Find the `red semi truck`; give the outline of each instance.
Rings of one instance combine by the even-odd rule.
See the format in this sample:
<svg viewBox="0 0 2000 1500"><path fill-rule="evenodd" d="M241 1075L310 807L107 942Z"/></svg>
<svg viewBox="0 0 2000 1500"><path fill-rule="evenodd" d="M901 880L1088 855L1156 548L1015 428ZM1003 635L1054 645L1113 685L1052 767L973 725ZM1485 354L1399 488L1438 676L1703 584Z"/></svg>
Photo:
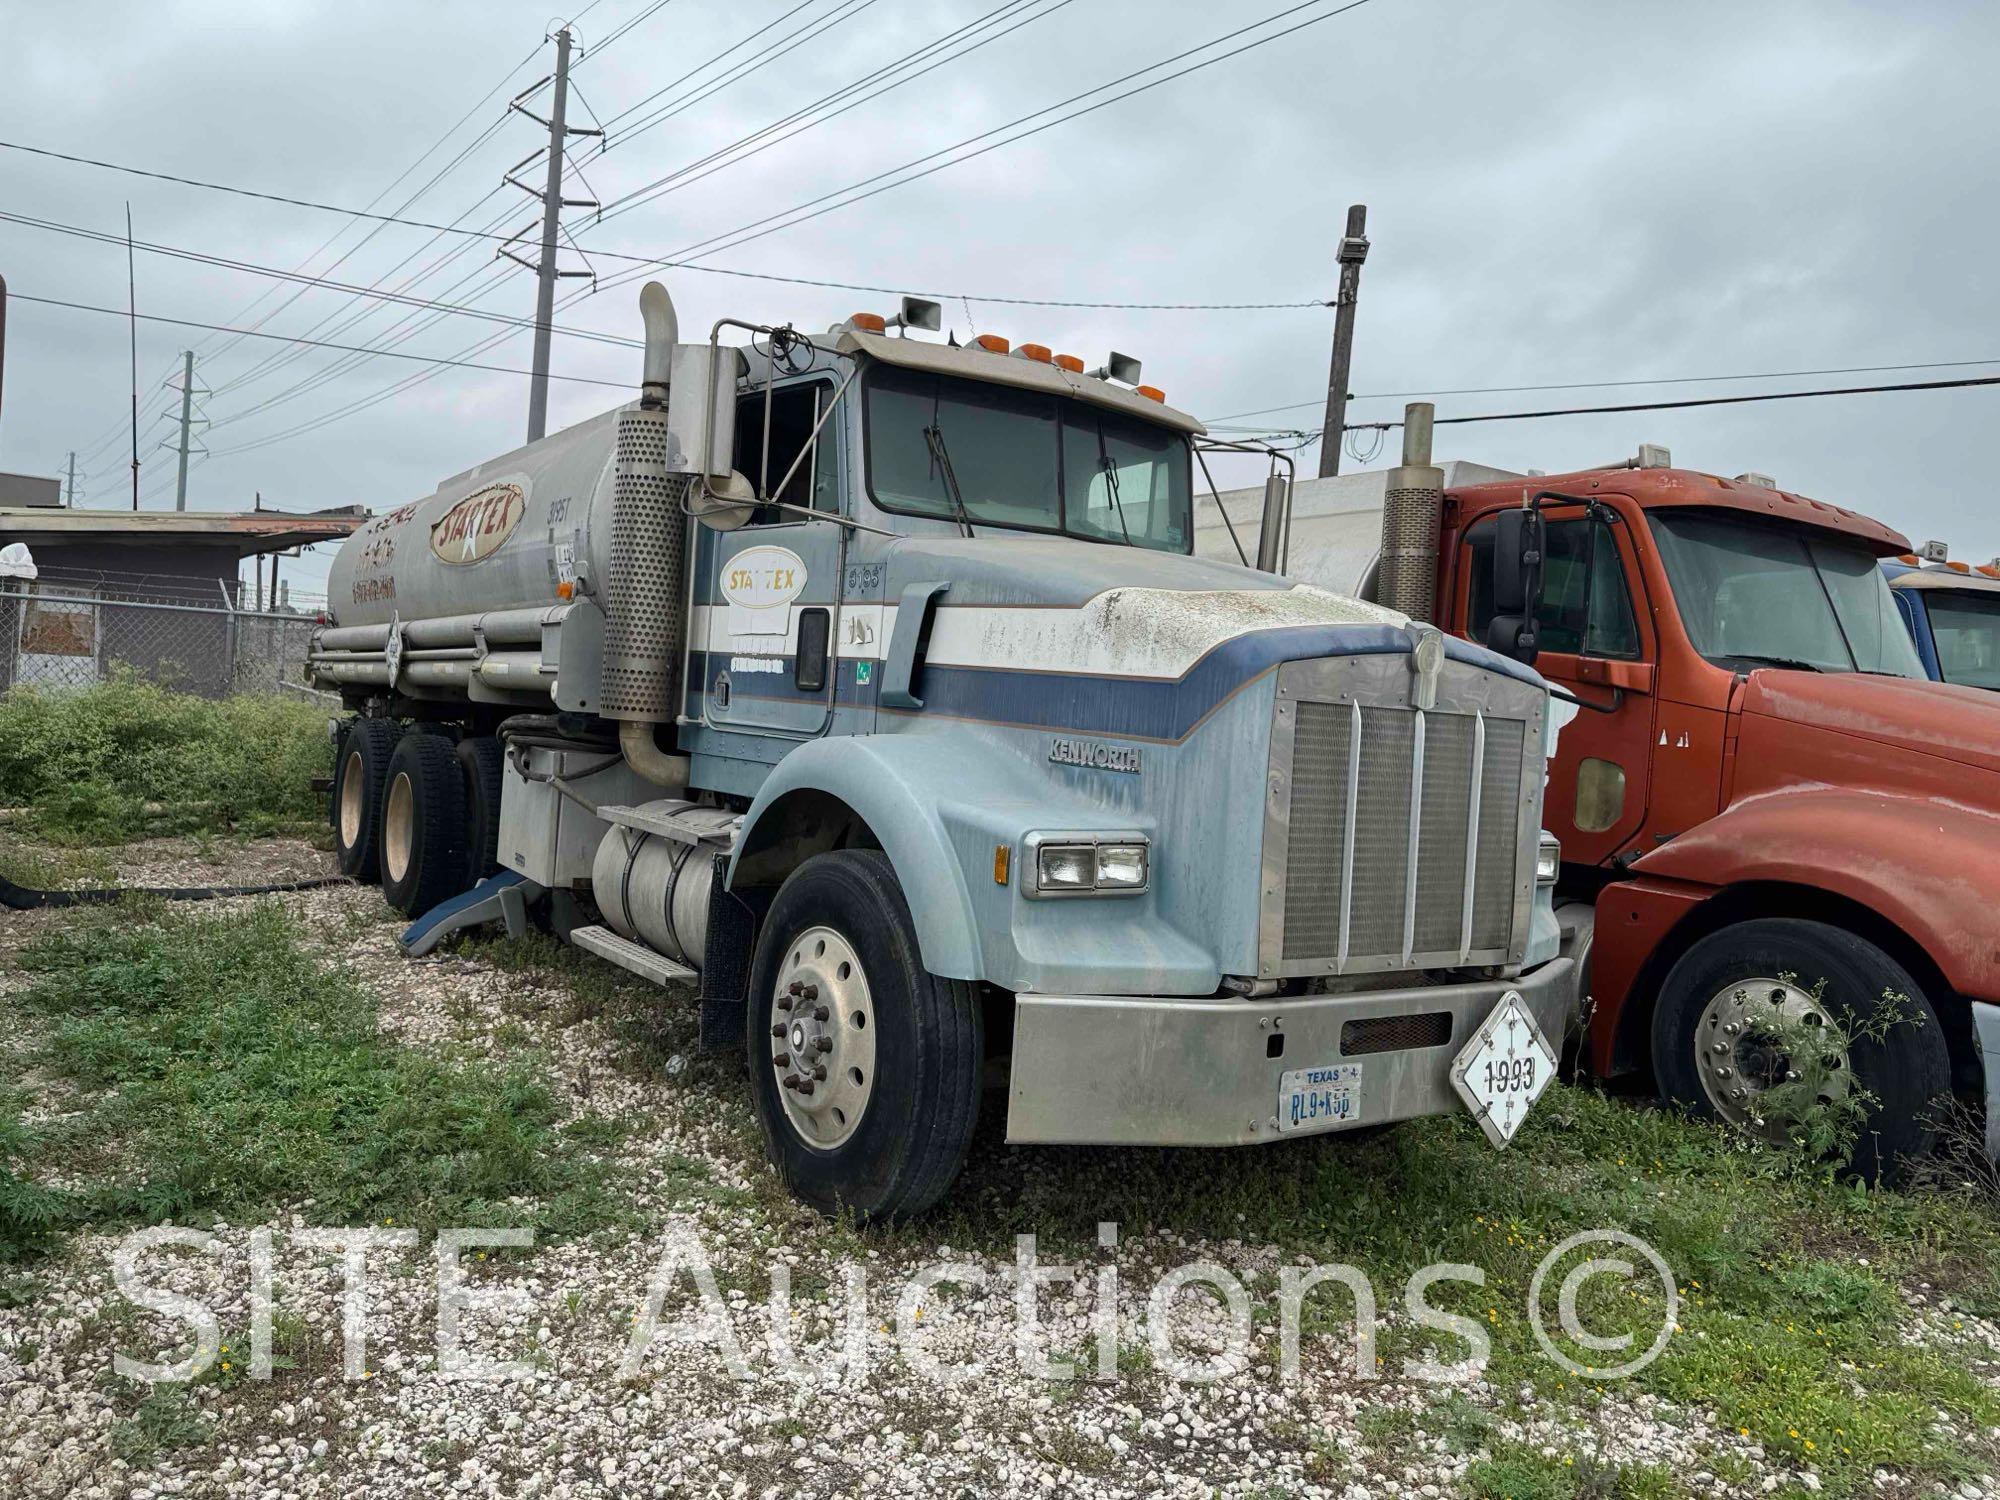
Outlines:
<svg viewBox="0 0 2000 1500"><path fill-rule="evenodd" d="M1779 489L1763 476L1721 477L1672 467L1662 448L1622 465L1557 475L1519 475L1468 465L1430 467L1425 419L1402 469L1299 483L1276 565L1298 577L1377 600L1528 661L1579 704L1551 764L1544 823L1562 842L1561 884L1589 996L1586 1059L1601 1077L1649 1070L1663 1096L1757 1134L1782 1134L1763 1101L1799 1071L1782 1038L1835 1019L1852 1035L1812 1075L1825 1099L1862 1087L1877 1098L1854 1163L1870 1176L1934 1146L1947 1093L1985 1111L1987 1151L2000 1155L2000 699L1926 678L1877 563L1910 548L1900 533L1857 513ZM1240 534L1259 512L1261 490L1221 496ZM1212 506L1198 548L1222 553L1233 545Z"/></svg>

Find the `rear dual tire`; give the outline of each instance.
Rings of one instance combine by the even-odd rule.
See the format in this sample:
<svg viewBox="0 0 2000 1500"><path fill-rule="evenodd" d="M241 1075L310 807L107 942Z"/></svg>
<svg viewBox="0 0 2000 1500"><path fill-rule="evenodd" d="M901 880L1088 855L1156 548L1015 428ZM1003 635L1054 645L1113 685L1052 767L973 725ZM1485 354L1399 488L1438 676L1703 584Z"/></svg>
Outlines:
<svg viewBox="0 0 2000 1500"><path fill-rule="evenodd" d="M343 875L366 884L380 879L381 815L390 762L400 734L399 727L389 720L364 718L351 721L340 736L331 799L331 813L338 864Z"/></svg>
<svg viewBox="0 0 2000 1500"><path fill-rule="evenodd" d="M467 790L464 772L451 740L431 732L403 735L390 757L382 801L379 861L384 895L391 907L406 915L417 916L465 889L467 865Z"/></svg>

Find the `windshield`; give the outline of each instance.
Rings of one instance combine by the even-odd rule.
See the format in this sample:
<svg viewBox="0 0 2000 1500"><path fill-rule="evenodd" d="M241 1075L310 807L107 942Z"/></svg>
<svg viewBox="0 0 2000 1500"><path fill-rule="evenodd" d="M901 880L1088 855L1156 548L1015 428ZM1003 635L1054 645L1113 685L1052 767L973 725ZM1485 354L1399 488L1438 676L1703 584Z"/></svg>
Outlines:
<svg viewBox="0 0 2000 1500"><path fill-rule="evenodd" d="M1951 592L1925 589L1918 593L1925 605L1935 643L1942 679L1949 682L1989 689L2000 689L2000 595Z"/></svg>
<svg viewBox="0 0 2000 1500"><path fill-rule="evenodd" d="M1188 443L1181 434L1078 401L953 377L877 365L867 380L867 472L872 498L887 510L991 526L1061 532L1084 538L1185 553L1192 533Z"/></svg>
<svg viewBox="0 0 2000 1500"><path fill-rule="evenodd" d="M1910 677L1925 676L1874 556L1862 546L1807 529L1745 521L1712 511L1653 511L1648 517L1671 581L1682 620L1698 653L1728 667L1783 666L1829 671L1859 671Z"/></svg>

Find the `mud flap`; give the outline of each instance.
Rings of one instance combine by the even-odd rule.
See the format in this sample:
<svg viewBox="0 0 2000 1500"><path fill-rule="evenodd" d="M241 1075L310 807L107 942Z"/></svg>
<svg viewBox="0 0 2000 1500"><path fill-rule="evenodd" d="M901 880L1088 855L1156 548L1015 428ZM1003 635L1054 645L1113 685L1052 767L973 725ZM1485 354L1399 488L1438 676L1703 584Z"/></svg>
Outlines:
<svg viewBox="0 0 2000 1500"><path fill-rule="evenodd" d="M756 917L750 906L726 888L728 853L715 853L699 999L699 1043L704 1050L725 1050L743 1045L748 982L753 953Z"/></svg>

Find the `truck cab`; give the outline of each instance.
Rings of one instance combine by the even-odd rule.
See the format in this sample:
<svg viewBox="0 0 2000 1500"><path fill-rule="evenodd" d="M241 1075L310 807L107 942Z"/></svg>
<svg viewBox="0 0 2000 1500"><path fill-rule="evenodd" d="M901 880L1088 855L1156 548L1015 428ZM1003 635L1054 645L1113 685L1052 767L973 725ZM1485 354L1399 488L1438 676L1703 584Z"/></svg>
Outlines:
<svg viewBox="0 0 2000 1500"><path fill-rule="evenodd" d="M1010 1142L1234 1146L1467 1109L1496 1146L1509 1143L1551 1072L1579 994L1552 903L1557 851L1541 835L1543 769L1566 714L1533 667L1374 605L1194 553L1193 490L1204 431L1117 355L1104 368L987 334L964 346L907 336L938 318L913 298L896 320L862 313L820 334L729 319L684 344L663 288L650 286L640 399L460 474L365 526L336 562L311 673L345 698L334 800L342 864L412 916L412 952L460 924L540 909L577 946L653 980L697 984L704 1043L741 1049L770 1157L795 1193L827 1211L911 1215L945 1192L971 1139L989 1059L1004 1073Z"/></svg>
<svg viewBox="0 0 2000 1500"><path fill-rule="evenodd" d="M1544 818L1563 846L1558 898L1594 907L1588 1059L1602 1076L1650 1069L1664 1095L1751 1132L1780 1140L1791 1126L1779 1105L1810 1072L1823 1103L1865 1088L1879 1101L1855 1158L1864 1172L1891 1170L1932 1146L1944 1095L1986 1103L1989 1149L2000 1150L2000 956L1986 940L2000 892L2000 707L1989 695L1930 681L1879 564L1909 548L1902 535L1858 513L1775 488L1757 475L1731 479L1668 466L1660 449L1631 464L1564 474L1445 473L1436 510L1433 620L1532 663L1580 708L1552 764ZM1382 565L1357 545L1363 516L1394 506L1398 480L1377 473L1300 485L1290 543L1374 598ZM1809 1071L1782 1038L1834 1021L1851 1043ZM1887 993L1908 1019L1880 1024Z"/></svg>
<svg viewBox="0 0 2000 1500"><path fill-rule="evenodd" d="M2000 689L2000 568L1946 560L1941 543L1925 548L1936 555L1929 560L1914 552L1885 560L1881 566L1925 672L1932 680L1991 690Z"/></svg>

